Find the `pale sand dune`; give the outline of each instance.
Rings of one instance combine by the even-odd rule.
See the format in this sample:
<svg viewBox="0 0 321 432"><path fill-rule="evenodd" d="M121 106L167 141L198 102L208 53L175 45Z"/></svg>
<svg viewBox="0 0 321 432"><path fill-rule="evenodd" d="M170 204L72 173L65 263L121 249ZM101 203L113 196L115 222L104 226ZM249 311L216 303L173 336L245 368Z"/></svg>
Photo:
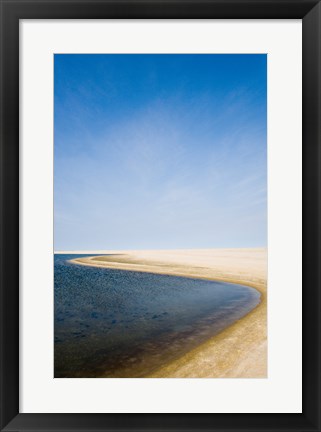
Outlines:
<svg viewBox="0 0 321 432"><path fill-rule="evenodd" d="M82 258L71 260L78 264L164 274L178 275L182 276L223 281L246 285L256 288L261 294L261 303L247 315L220 333L190 352L178 359L166 365L151 375L151 377L181 377L210 378L243 377L262 378L267 376L267 305L266 296L267 274L267 249L224 249L190 250L114 251L99 251L100 255L105 253L111 256Z"/></svg>

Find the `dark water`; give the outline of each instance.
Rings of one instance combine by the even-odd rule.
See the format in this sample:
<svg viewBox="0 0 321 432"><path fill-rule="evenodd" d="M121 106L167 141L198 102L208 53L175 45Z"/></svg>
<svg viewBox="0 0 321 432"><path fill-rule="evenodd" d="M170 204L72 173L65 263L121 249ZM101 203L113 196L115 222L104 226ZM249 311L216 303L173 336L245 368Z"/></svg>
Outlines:
<svg viewBox="0 0 321 432"><path fill-rule="evenodd" d="M154 274L82 266L69 263L77 255L55 255L55 275L54 279L55 293L55 377L141 377L183 354L217 333L253 309L260 302L260 294L253 288L225 283Z"/></svg>

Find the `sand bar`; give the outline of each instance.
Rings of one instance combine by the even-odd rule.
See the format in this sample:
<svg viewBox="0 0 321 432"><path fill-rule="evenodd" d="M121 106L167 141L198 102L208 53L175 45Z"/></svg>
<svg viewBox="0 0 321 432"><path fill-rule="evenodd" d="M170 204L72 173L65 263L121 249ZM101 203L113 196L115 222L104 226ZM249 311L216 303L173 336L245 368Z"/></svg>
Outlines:
<svg viewBox="0 0 321 432"><path fill-rule="evenodd" d="M250 249L153 250L147 251L99 251L98 254L108 254L108 256L101 256L78 258L71 260L77 264L101 267L165 274L230 282L255 287L261 294L261 303L248 314L220 333L178 359L170 363L153 373L150 377L202 378L235 378L239 377L250 378L263 378L267 376L267 301L266 297L267 275L267 250L263 248ZM89 255L97 252L88 251ZM79 254L88 252L79 251Z"/></svg>

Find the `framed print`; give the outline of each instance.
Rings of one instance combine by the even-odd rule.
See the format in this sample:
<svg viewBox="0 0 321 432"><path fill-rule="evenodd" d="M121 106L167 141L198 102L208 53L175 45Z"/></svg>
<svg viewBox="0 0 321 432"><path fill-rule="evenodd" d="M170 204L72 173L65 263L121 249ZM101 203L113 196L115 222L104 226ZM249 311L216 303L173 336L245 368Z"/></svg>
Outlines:
<svg viewBox="0 0 321 432"><path fill-rule="evenodd" d="M319 208L320 84L320 2L241 2L117 2L59 1L20 2L1 0L1 186L1 429L5 431L28 430L272 430L320 430Z"/></svg>

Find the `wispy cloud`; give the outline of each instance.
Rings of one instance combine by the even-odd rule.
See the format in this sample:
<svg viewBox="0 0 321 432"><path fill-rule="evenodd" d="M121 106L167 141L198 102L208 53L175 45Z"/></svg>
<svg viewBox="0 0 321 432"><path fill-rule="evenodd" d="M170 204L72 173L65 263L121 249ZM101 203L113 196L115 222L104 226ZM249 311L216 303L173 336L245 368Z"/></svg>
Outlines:
<svg viewBox="0 0 321 432"><path fill-rule="evenodd" d="M55 242L58 249L125 248L253 246L266 244L266 97L264 91L266 84L266 73L258 59L259 71L255 79L258 84L253 87L243 62L243 70L237 86L227 80L215 83L209 73L204 83L190 85L199 71L186 71L184 58L181 65L176 60L175 66L186 77L175 89L171 81L158 88L146 88L143 95L137 91L129 77L125 84L117 75L117 67L113 64L114 72L97 78L97 72L89 64L85 82L73 77L73 82L68 84L70 98L62 96L58 90L56 99L55 152ZM153 83L161 72L171 74L171 58L164 65L144 59L146 82ZM255 63L252 57L248 66L252 75ZM64 75L71 71L62 69L57 72ZM115 100L115 111L110 104ZM214 67L221 66L219 60ZM211 62L203 66L211 67Z"/></svg>

